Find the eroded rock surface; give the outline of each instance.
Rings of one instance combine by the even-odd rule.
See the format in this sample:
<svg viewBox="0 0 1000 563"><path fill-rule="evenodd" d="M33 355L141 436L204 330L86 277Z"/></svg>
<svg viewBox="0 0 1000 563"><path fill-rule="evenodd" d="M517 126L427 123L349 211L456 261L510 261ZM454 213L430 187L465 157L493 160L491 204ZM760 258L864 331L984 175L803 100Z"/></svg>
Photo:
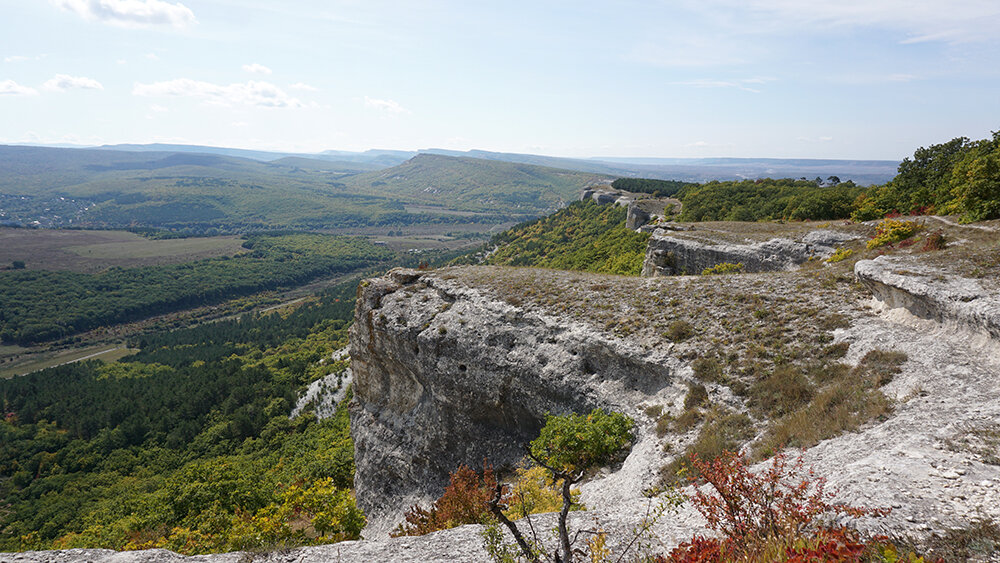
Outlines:
<svg viewBox="0 0 1000 563"><path fill-rule="evenodd" d="M381 534L400 520L401 510L416 502L426 503L440 495L451 471L463 464L478 468L486 458L497 467L511 466L524 456L523 445L537 435L547 413L584 412L600 406L633 412L639 402L668 388L680 362L656 351L644 350L579 324L522 308L482 295L478 290L437 275L398 270L362 286L350 339L355 394L350 410L357 465L356 490L358 502L372 523L367 534Z"/></svg>
<svg viewBox="0 0 1000 563"><path fill-rule="evenodd" d="M873 293L874 297L890 309L904 308L915 316L959 327L984 334L995 339L1000 339L1000 296L990 292L979 280L955 276L939 269L919 262L910 257L879 256L873 260L862 260L855 264L855 275Z"/></svg>
<svg viewBox="0 0 1000 563"><path fill-rule="evenodd" d="M775 238L762 242L743 244L732 244L710 240L697 240L692 237L679 237L664 229L656 229L649 240L643 266L642 275L651 277L690 274L699 274L704 270L723 263L742 264L744 272L756 272L789 270L811 259L821 259L829 257L834 251L833 247L822 244L795 241L784 238Z"/></svg>

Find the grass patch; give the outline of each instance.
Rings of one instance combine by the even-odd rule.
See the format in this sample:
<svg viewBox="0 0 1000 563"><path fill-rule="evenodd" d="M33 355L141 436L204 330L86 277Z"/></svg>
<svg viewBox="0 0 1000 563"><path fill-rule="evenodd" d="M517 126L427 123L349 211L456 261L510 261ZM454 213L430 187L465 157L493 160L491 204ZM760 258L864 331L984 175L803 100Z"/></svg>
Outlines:
<svg viewBox="0 0 1000 563"><path fill-rule="evenodd" d="M974 521L962 528L949 530L941 534L934 533L928 541L929 555L935 558L939 558L947 563L994 560L995 555L1000 554L1000 526L991 519Z"/></svg>
<svg viewBox="0 0 1000 563"><path fill-rule="evenodd" d="M673 342L680 342L688 339L695 335L695 327L690 323L683 320L678 320L671 323L663 336Z"/></svg>
<svg viewBox="0 0 1000 563"><path fill-rule="evenodd" d="M699 432L695 442L671 462L661 467L660 472L661 483L666 484L680 482L680 470L688 466L690 457L693 453L703 460L711 460L716 458L726 451L737 451L744 443L752 438L755 434L753 423L747 415L740 413L725 412L719 409L714 409L705 416L705 422Z"/></svg>

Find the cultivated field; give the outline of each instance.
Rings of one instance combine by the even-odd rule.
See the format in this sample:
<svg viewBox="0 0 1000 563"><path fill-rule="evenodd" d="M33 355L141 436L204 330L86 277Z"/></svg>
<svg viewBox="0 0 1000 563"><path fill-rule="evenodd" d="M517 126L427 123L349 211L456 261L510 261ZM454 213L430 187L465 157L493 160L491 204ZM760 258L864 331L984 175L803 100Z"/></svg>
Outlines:
<svg viewBox="0 0 1000 563"><path fill-rule="evenodd" d="M133 267L186 262L199 259L227 255L232 256L242 251L242 240L234 236L203 237L179 239L152 240L127 231L104 231L0 228L0 268L10 267L13 261L23 261L27 269L42 270L65 270L93 273L112 267Z"/></svg>

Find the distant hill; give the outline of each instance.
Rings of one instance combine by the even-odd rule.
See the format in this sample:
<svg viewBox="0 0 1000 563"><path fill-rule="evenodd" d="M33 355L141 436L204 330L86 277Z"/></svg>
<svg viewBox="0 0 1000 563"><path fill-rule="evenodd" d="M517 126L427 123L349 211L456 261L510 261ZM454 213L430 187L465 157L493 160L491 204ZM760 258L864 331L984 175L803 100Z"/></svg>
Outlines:
<svg viewBox="0 0 1000 563"><path fill-rule="evenodd" d="M429 154L517 163L624 177L636 177L697 182L771 178L813 179L819 177L837 176L844 181L851 180L860 185L880 184L894 178L900 161L880 160L788 159L774 158L665 158L619 157L570 158L516 153L508 153L479 150L460 151L434 148L412 151L373 149L362 152L329 150L314 154L274 152L190 145L148 144L144 145L111 145L100 148L104 150L192 152L240 157L269 162L288 157L297 157L320 160L361 163L383 168L396 166L419 154Z"/></svg>
<svg viewBox="0 0 1000 563"><path fill-rule="evenodd" d="M317 229L422 223L477 222L491 224L536 217L576 199L579 190L592 181L611 181L591 174L478 159L421 155L394 167L381 170L377 164L285 156L270 162L220 154L188 152L130 151L14 146L0 146L0 220L5 224L36 223L42 226L143 227L238 232L276 228ZM407 205L429 206L412 213L405 210Z"/></svg>
<svg viewBox="0 0 1000 563"><path fill-rule="evenodd" d="M470 158L427 154L420 154L399 166L346 178L344 182L357 191L431 205L442 205L457 209L480 212L515 212L534 216L557 209L578 198L581 188L594 183L609 183L614 177L531 165Z"/></svg>

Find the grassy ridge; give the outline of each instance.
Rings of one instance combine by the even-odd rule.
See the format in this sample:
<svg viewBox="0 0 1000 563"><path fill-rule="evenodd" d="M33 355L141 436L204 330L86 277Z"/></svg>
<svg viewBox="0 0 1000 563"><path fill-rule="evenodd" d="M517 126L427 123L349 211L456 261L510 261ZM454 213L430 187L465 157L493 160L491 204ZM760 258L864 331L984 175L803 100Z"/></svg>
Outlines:
<svg viewBox="0 0 1000 563"><path fill-rule="evenodd" d="M391 196L395 199L438 205L444 205L457 209L480 212L530 214L535 215L557 208L565 202L577 199L581 188L605 176L530 165L461 157L421 154L398 166L345 179L345 183L350 187L372 195Z"/></svg>
<svg viewBox="0 0 1000 563"><path fill-rule="evenodd" d="M469 158L423 155L389 169L360 173L357 166L318 165L304 166L297 160L267 163L225 156L190 153L128 152L0 146L0 221L53 220L52 214L60 215L51 226L79 225L116 228L138 226L205 231L244 232L279 227L303 229L438 222L499 222L539 215L575 198L580 188L602 176L528 165ZM486 214L471 216L405 212L405 204L423 204Z"/></svg>
<svg viewBox="0 0 1000 563"><path fill-rule="evenodd" d="M530 266L626 275L639 275L649 234L635 232L625 228L626 209L612 205L599 205L591 201L577 202L551 215L513 228L496 236L491 243L499 247L484 263L495 265Z"/></svg>

